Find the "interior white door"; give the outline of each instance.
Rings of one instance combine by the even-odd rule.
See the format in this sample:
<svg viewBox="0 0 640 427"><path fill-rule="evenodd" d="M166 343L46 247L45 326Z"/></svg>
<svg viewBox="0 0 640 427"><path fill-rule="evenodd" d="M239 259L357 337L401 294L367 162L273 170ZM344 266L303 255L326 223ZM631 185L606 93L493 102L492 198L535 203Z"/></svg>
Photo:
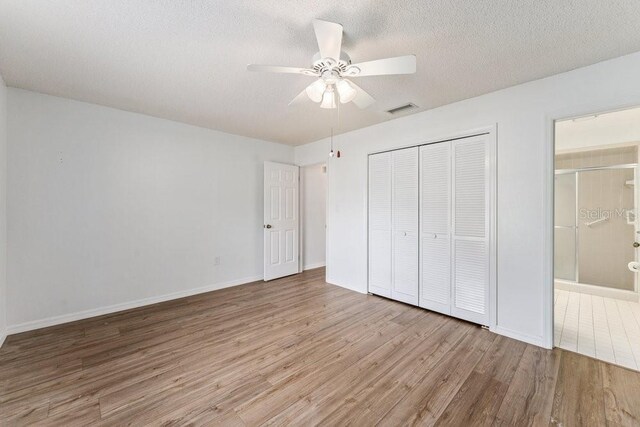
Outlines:
<svg viewBox="0 0 640 427"><path fill-rule="evenodd" d="M451 258L450 241L451 165L450 151L452 145L448 142L421 146L420 151L420 298L419 304L421 307L446 314L451 314Z"/></svg>
<svg viewBox="0 0 640 427"><path fill-rule="evenodd" d="M392 173L391 152L369 155L368 188L368 223L369 227L368 248L369 291L382 296L391 297L392 266Z"/></svg>
<svg viewBox="0 0 640 427"><path fill-rule="evenodd" d="M419 300L418 241L418 188L419 184L418 155L419 151L418 147L392 151L392 231L393 238L392 247L392 281L391 298L418 306Z"/></svg>
<svg viewBox="0 0 640 427"><path fill-rule="evenodd" d="M481 135L452 142L452 150L453 184L452 188L453 210L452 222L453 260L453 294L452 315L480 324L489 325L490 259L490 155L488 135Z"/></svg>
<svg viewBox="0 0 640 427"><path fill-rule="evenodd" d="M298 273L299 265L299 167L272 162L265 162L264 169L264 281Z"/></svg>

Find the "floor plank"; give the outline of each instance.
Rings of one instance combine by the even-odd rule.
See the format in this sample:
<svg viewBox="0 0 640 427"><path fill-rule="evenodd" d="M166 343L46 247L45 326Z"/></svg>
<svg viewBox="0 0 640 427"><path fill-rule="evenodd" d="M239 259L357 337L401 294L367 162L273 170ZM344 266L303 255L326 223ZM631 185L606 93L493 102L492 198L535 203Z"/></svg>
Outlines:
<svg viewBox="0 0 640 427"><path fill-rule="evenodd" d="M492 341L495 337L480 333L470 333L439 363L423 375L413 388L407 390L407 394L383 416L380 425L387 426L415 424L432 424L436 422L452 399L491 345Z"/></svg>
<svg viewBox="0 0 640 427"><path fill-rule="evenodd" d="M508 390L511 380L515 374L523 354L526 348L526 344L499 336L493 342L449 404L438 420L437 425L459 426L464 425L493 425L502 402Z"/></svg>
<svg viewBox="0 0 640 427"><path fill-rule="evenodd" d="M561 352L560 350L548 351L529 344L524 352L519 365L497 415L497 419L500 424L507 425L533 426L546 425L550 421L553 402L552 398L556 384Z"/></svg>
<svg viewBox="0 0 640 427"><path fill-rule="evenodd" d="M552 423L561 426L605 426L604 393L601 366L603 362L570 352L563 352L561 359L554 397L554 402L552 412Z"/></svg>
<svg viewBox="0 0 640 427"><path fill-rule="evenodd" d="M324 282L324 268L266 283L258 282L8 337L0 352L0 425L256 425L267 424L324 425L547 425L553 420L564 425L595 424L632 425L639 420L640 373L560 350L549 351L485 331L476 325L383 298L356 293ZM576 317L578 324L589 325L592 318L571 308L569 318ZM622 306L618 315L637 317L636 307ZM635 324L624 329L628 337L635 337L639 331ZM568 309L569 295L558 295ZM606 311L603 301L598 307Z"/></svg>
<svg viewBox="0 0 640 427"><path fill-rule="evenodd" d="M623 368L608 364L601 364L604 390L605 408L605 417L610 425L625 426L640 426L640 378L636 375L629 375L629 371Z"/></svg>

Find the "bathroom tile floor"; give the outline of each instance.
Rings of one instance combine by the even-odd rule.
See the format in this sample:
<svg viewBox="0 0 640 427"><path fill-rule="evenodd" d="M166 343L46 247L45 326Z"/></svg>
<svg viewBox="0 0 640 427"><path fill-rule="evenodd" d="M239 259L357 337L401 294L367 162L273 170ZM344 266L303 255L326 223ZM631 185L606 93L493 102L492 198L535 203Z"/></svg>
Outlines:
<svg viewBox="0 0 640 427"><path fill-rule="evenodd" d="M640 370L640 303L621 300L561 290L555 290L554 319L554 346L582 354L635 370Z"/></svg>

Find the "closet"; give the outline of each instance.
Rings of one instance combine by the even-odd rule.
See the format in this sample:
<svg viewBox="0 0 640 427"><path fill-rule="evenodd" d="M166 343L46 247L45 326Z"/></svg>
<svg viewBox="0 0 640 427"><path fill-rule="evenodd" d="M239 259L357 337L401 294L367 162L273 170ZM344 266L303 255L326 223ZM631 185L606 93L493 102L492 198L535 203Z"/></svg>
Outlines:
<svg viewBox="0 0 640 427"><path fill-rule="evenodd" d="M489 325L489 312L491 241L491 182L493 163L492 134L484 134L475 136L369 155L368 200L368 240L369 292L484 325Z"/></svg>
<svg viewBox="0 0 640 427"><path fill-rule="evenodd" d="M417 255L418 249L418 177L419 173L418 162L418 147L414 147L369 156L369 286L370 292L411 304L418 305L419 272Z"/></svg>

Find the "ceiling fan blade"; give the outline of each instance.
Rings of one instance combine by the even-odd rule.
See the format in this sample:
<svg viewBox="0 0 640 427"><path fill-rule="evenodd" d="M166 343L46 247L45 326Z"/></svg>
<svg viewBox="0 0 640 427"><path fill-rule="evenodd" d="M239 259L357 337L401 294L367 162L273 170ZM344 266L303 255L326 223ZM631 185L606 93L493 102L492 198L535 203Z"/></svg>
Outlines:
<svg viewBox="0 0 640 427"><path fill-rule="evenodd" d="M355 96L352 101L355 105L361 109L364 109L375 103L375 99L360 87L351 81L347 80L357 92Z"/></svg>
<svg viewBox="0 0 640 427"><path fill-rule="evenodd" d="M416 55L407 55L403 56L376 60L354 64L348 67L347 66L346 74L353 77L383 75L406 74L412 74L416 72Z"/></svg>
<svg viewBox="0 0 640 427"><path fill-rule="evenodd" d="M306 101L310 101L305 89L297 95L288 105L289 106L299 105L308 102Z"/></svg>
<svg viewBox="0 0 640 427"><path fill-rule="evenodd" d="M320 52L322 58L331 58L337 61L340 59L343 29L342 25L322 20L314 19L313 24Z"/></svg>
<svg viewBox="0 0 640 427"><path fill-rule="evenodd" d="M301 74L313 76L317 76L317 74L314 70L303 68L292 67L278 66L264 65L250 64L246 67L248 71L262 72L281 73L288 73Z"/></svg>

